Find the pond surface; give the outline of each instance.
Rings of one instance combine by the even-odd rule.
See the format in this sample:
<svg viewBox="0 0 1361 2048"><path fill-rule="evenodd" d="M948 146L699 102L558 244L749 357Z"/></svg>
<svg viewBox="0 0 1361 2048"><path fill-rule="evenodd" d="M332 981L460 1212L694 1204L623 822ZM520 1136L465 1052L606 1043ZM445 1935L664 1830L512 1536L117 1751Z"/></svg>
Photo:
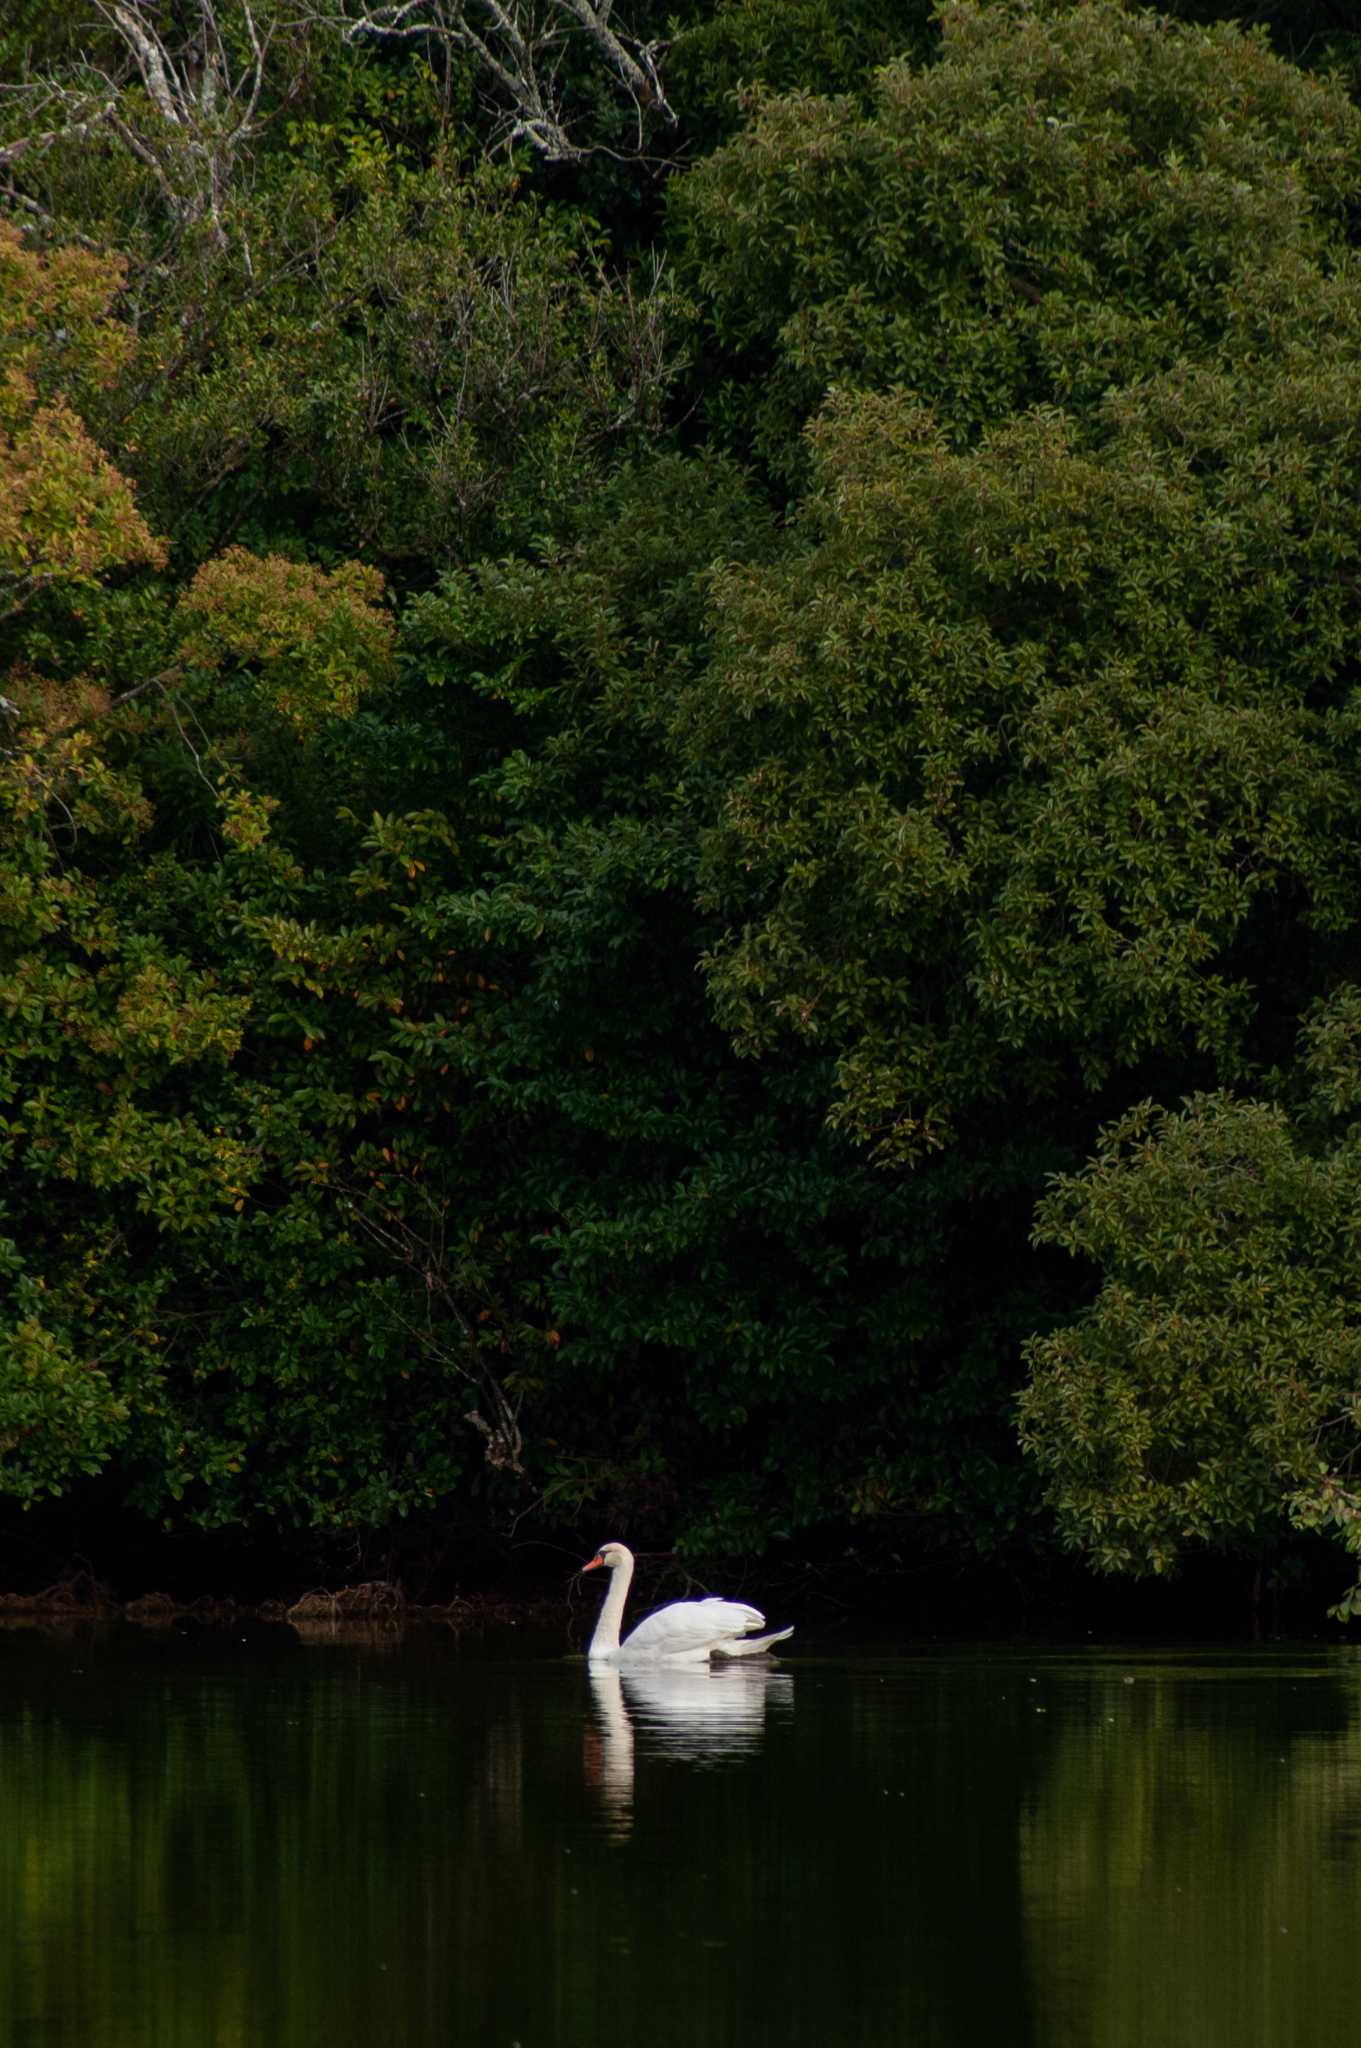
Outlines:
<svg viewBox="0 0 1361 2048"><path fill-rule="evenodd" d="M579 1661L498 1654L423 1632L369 1644L299 1640L287 1629L149 1634L121 1629L60 1635L0 1630L0 2040L11 2048L561 2048L749 2048L768 2042L822 2048L1309 2048L1355 2037L1361 1994L1361 1651L1181 1654L986 1648L871 1657L800 1655L771 1668L592 1679Z"/></svg>

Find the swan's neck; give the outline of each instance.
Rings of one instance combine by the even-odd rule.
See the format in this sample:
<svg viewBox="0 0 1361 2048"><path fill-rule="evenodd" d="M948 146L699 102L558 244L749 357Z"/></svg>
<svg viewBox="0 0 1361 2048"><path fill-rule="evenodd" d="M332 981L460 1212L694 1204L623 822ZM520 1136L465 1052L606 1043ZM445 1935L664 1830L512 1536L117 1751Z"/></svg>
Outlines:
<svg viewBox="0 0 1361 2048"><path fill-rule="evenodd" d="M617 1652L620 1646L620 1626L634 1567L630 1557L622 1561L612 1570L609 1590L602 1605L588 1652L588 1659L596 1661L607 1658Z"/></svg>

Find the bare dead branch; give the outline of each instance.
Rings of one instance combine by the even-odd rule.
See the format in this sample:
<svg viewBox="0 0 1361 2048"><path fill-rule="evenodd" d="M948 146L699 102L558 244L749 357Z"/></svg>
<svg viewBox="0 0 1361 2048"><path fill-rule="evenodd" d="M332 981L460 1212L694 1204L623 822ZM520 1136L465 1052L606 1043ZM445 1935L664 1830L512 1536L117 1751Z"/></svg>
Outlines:
<svg viewBox="0 0 1361 2048"><path fill-rule="evenodd" d="M140 20L128 6L101 6L101 11L118 28L134 57L143 82L163 118L173 126L180 126L182 119L179 102L184 98L183 86L153 26Z"/></svg>
<svg viewBox="0 0 1361 2048"><path fill-rule="evenodd" d="M615 25L611 0L423 0L397 0L391 5L347 7L325 16L349 39L421 39L470 52L500 92L505 140L524 142L549 162L575 162L598 152L600 145L579 141L569 130L559 82L561 62L569 37L575 35L590 47L634 109L638 127L638 152L643 152L649 127L676 128L677 118L666 97L660 69L667 45L631 37Z"/></svg>
<svg viewBox="0 0 1361 2048"><path fill-rule="evenodd" d="M252 256L228 203L244 157L269 118L270 50L276 35L338 34L348 41L416 41L467 55L482 76L504 145L523 144L546 162L569 163L600 153L644 156L651 136L677 126L660 71L667 46L630 35L609 0L395 0L372 7L362 0L189 0L173 33L157 0L92 0L100 18L112 33L113 52L80 58L69 71L0 87L0 101L31 116L31 128L0 145L0 166L11 170L9 203L47 221L40 197L22 189L28 169L61 143L105 137L149 173L171 223L183 229L207 222L220 248L233 237L248 273ZM563 83L563 61L574 44L597 65L635 115L636 141L625 153L572 132Z"/></svg>
<svg viewBox="0 0 1361 2048"><path fill-rule="evenodd" d="M6 90L7 105L29 108L35 125L0 148L0 165L23 167L61 142L102 133L150 172L172 222L185 228L208 219L219 242L225 244L224 209L243 152L262 127L270 34L260 29L253 0L195 0L185 32L174 40L159 25L164 13L152 0L93 0L99 15L121 47L125 60L83 57L65 76L42 76ZM229 6L233 24L243 32L248 51L234 66L223 18Z"/></svg>
<svg viewBox="0 0 1361 2048"><path fill-rule="evenodd" d="M167 685L181 676L182 672L178 667L172 667L121 693L109 701L108 708L111 712L135 700L151 689L164 689Z"/></svg>

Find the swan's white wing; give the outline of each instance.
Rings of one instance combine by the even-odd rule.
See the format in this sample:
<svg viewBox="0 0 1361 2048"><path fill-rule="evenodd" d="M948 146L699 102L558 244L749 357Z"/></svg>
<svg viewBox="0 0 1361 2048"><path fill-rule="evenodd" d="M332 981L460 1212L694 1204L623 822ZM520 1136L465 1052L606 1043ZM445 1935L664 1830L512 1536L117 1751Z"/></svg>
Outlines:
<svg viewBox="0 0 1361 2048"><path fill-rule="evenodd" d="M703 1655L717 1644L739 1637L763 1625L764 1615L748 1605L715 1598L672 1603L648 1616L631 1632L621 1647L621 1655L654 1657Z"/></svg>

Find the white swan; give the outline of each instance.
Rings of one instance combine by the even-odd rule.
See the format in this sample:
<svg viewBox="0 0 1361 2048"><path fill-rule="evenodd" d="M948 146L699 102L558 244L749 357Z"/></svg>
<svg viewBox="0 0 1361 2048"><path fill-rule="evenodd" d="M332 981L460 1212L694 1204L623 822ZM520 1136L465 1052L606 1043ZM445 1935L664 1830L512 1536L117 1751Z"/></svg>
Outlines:
<svg viewBox="0 0 1361 2048"><path fill-rule="evenodd" d="M731 1658L761 1654L793 1633L792 1627L757 1637L750 1632L764 1626L764 1615L749 1605L712 1598L674 1602L646 1617L621 1645L620 1624L634 1569L634 1556L623 1543L607 1542L582 1569L606 1568L612 1577L587 1654L591 1664L658 1663L701 1663L715 1655Z"/></svg>

